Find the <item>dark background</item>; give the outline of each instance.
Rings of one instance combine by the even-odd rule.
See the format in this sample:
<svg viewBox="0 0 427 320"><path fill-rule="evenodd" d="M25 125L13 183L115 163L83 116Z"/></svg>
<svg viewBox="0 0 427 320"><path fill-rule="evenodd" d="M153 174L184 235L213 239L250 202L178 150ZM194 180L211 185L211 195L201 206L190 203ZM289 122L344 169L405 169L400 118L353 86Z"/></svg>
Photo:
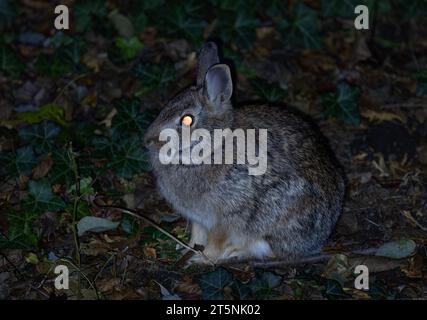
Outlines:
<svg viewBox="0 0 427 320"><path fill-rule="evenodd" d="M427 1L416 0L374 1L233 1L221 0L199 1L60 1L70 7L70 30L58 31L53 28L55 1L28 0L16 1L0 0L0 299L95 298L105 299L216 298L239 299L379 299L426 298L426 278L427 202L425 169L427 162L427 59ZM118 211L99 208L92 203L96 196L105 204L138 208L178 238L187 242L186 222L178 217L157 194L141 141L145 130L165 102L177 92L194 81L197 49L208 39L214 39L220 45L223 57L232 64L237 78L236 101L257 100L293 105L311 116L328 139L347 175L348 191L344 212L326 249L332 256L309 264L256 268L245 266L218 268L185 268L180 264L181 252L176 250L176 243L153 228ZM354 290L353 269L356 264L367 264L371 272L369 292ZM59 263L70 267L70 290L58 291L53 288L53 269ZM358 31L353 26L354 6L365 3L370 9L370 29ZM351 251L380 246L389 243L382 251L385 258L372 255L354 256ZM89 223L83 217L99 217L107 231L77 234L77 225L92 230L100 227L100 221Z"/></svg>

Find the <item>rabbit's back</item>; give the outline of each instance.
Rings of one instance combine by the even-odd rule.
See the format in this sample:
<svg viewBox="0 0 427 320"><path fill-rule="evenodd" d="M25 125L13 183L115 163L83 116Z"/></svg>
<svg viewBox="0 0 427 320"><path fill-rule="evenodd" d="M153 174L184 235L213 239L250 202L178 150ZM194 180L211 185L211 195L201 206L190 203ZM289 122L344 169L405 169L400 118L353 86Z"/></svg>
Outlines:
<svg viewBox="0 0 427 320"><path fill-rule="evenodd" d="M225 185L238 186L233 189L246 191L240 193L242 198L240 212L242 219L240 226L248 231L264 234L264 238L269 242L276 254L299 254L311 252L319 248L326 240L330 234L341 212L344 193L344 182L343 175L326 142L316 127L301 114L292 108L261 105L253 105L235 109L235 119L234 123L236 127L261 129L266 127L268 134L268 165L265 174L258 176L245 176L243 168L236 166L234 170L238 172L229 172L223 189L225 194L234 187L225 188ZM237 200L239 191L234 193ZM230 216L226 214L224 219Z"/></svg>

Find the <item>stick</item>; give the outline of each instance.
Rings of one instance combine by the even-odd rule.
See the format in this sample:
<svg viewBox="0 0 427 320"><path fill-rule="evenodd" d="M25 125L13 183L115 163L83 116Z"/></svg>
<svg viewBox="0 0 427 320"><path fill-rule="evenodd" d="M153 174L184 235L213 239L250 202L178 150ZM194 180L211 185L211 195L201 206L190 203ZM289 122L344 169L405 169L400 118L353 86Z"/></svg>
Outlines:
<svg viewBox="0 0 427 320"><path fill-rule="evenodd" d="M206 259L208 261L213 264L208 257L203 254L200 250L196 250L182 241L177 238L173 235L164 229L162 228L156 223L149 218L141 215L136 212L136 211L125 208L118 206L100 205L96 203L96 198L94 202L98 207L116 209L128 214L134 217L142 220L146 222L176 242L180 245L184 247L194 253L200 255Z"/></svg>
<svg viewBox="0 0 427 320"><path fill-rule="evenodd" d="M240 260L229 260L221 261L217 264L228 265L240 265L244 264L253 267L273 267L294 265L317 262L329 259L340 252L335 253L321 253L300 258L294 259L291 258L285 259L255 260L242 259ZM377 247L358 250L347 252L341 252L342 254L359 255L368 255L376 253L379 247Z"/></svg>

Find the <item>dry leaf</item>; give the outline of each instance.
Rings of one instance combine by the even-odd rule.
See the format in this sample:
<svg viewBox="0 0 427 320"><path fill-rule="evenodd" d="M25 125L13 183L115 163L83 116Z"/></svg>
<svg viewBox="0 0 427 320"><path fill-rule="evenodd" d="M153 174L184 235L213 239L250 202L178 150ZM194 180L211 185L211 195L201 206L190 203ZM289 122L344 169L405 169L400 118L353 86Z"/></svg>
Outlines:
<svg viewBox="0 0 427 320"><path fill-rule="evenodd" d="M176 291L187 294L194 295L201 295L202 293L200 286L197 283L193 283L192 279L188 276L184 276L183 279L183 281L178 284L175 288Z"/></svg>
<svg viewBox="0 0 427 320"><path fill-rule="evenodd" d="M401 271L405 273L407 277L414 278L422 278L423 276L423 269L424 265L422 256L418 254L406 261L401 265Z"/></svg>
<svg viewBox="0 0 427 320"><path fill-rule="evenodd" d="M362 112L361 113L362 116L366 118L370 121L375 122L390 121L397 120L403 123L405 123L406 120L404 116L396 114L391 112L385 111L380 112L368 109Z"/></svg>
<svg viewBox="0 0 427 320"><path fill-rule="evenodd" d="M143 249L144 255L149 258L156 259L157 257L156 249L152 247L146 246Z"/></svg>
<svg viewBox="0 0 427 320"><path fill-rule="evenodd" d="M51 155L49 154L50 155L45 155L41 157L40 158L41 161L40 162L33 170L33 179L37 180L46 176L50 170L53 164L53 161Z"/></svg>

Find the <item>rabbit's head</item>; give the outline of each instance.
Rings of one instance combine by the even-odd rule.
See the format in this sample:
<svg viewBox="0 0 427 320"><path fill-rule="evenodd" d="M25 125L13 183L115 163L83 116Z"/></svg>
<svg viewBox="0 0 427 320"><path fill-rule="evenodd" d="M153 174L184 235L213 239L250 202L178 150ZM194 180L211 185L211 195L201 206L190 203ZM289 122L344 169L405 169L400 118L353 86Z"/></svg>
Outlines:
<svg viewBox="0 0 427 320"><path fill-rule="evenodd" d="M204 45L199 54L196 84L181 92L166 104L158 116L150 126L145 134L144 141L149 150L156 151L165 143L159 141L160 133L165 129L174 129L181 135L183 127L188 127L190 131L202 128L211 132L215 129L229 128L233 119L231 100L232 92L233 88L230 70L228 66L219 62L217 46L213 42L209 42Z"/></svg>

